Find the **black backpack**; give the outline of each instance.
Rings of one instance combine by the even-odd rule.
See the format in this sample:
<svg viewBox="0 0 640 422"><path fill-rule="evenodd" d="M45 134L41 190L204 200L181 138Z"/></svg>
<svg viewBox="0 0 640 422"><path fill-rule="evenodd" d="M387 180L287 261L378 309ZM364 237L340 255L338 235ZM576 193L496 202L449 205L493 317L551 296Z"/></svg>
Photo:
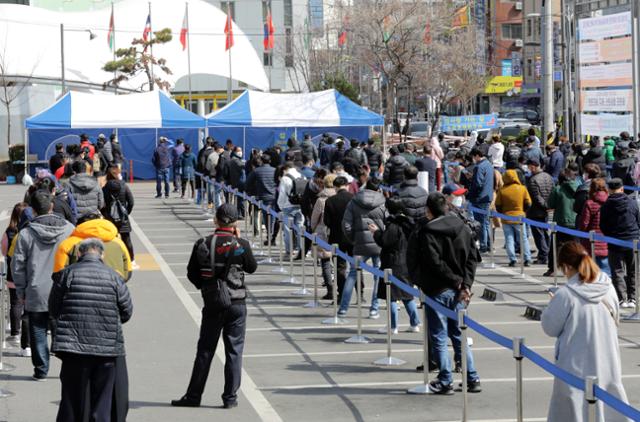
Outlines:
<svg viewBox="0 0 640 422"><path fill-rule="evenodd" d="M119 199L120 195L124 189L124 184L122 184L119 192L115 196L111 194L112 201L109 210L110 219L115 225L119 227L124 224L128 223L129 219L128 212L126 208Z"/></svg>
<svg viewBox="0 0 640 422"><path fill-rule="evenodd" d="M286 177L290 178L292 182L292 186L291 190L288 195L289 202L293 205L301 205L304 192L309 181L303 177L295 178L289 174L287 174Z"/></svg>

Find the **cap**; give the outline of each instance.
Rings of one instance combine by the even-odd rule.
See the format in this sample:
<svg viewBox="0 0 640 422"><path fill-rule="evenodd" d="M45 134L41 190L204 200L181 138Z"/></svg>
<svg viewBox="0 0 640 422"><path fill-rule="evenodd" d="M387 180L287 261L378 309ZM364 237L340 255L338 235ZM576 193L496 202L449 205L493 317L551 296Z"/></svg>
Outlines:
<svg viewBox="0 0 640 422"><path fill-rule="evenodd" d="M613 178L607 182L608 188L612 190L616 190L621 188L623 187L623 183L622 179L618 178Z"/></svg>
<svg viewBox="0 0 640 422"><path fill-rule="evenodd" d="M529 165L540 166L540 163L538 159L533 158L528 160L527 160L526 164Z"/></svg>
<svg viewBox="0 0 640 422"><path fill-rule="evenodd" d="M448 183L443 187L442 192L445 195L450 195L459 196L464 195L467 191L468 190L462 187L461 187L454 183Z"/></svg>
<svg viewBox="0 0 640 422"><path fill-rule="evenodd" d="M218 208L216 212L216 219L220 222L224 224L230 224L236 222L238 218L237 206L225 203Z"/></svg>
<svg viewBox="0 0 640 422"><path fill-rule="evenodd" d="M98 136L98 139L105 139L106 141L106 136L104 134L100 133Z"/></svg>

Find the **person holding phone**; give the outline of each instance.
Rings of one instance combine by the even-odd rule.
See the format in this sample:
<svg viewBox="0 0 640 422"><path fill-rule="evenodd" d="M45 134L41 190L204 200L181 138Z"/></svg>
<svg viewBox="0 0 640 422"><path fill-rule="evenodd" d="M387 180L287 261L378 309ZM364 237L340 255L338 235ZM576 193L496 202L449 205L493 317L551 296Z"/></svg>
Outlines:
<svg viewBox="0 0 640 422"><path fill-rule="evenodd" d="M199 407L218 342L221 334L225 347L225 383L222 397L224 409L237 407L237 392L240 387L243 349L246 329L246 288L244 282L244 274L256 272L257 265L248 241L240 237L240 232L237 226L238 214L236 206L226 203L217 208L215 219L216 229L214 233L198 240L194 245L187 269L187 277L202 294L204 303L200 333L191 379L185 395L179 399L171 402L171 406L184 407Z"/></svg>

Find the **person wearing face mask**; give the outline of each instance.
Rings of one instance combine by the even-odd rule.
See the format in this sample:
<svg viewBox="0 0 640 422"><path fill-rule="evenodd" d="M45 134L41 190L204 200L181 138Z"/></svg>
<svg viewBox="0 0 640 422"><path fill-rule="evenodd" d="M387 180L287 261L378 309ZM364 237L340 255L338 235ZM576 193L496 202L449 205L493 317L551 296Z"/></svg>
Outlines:
<svg viewBox="0 0 640 422"><path fill-rule="evenodd" d="M585 248L577 241L569 241L560 248L557 265L567 278L567 284L555 292L541 316L541 327L548 336L556 338L555 353L555 365L582 379L589 375L597 377L599 387L626 403L627 398L622 381L620 351L618 336L619 305L615 290L609 277L600 270ZM588 421L588 405L581 391L573 388L556 377L549 407L547 420L551 422L578 421ZM631 420L598 401L595 409L597 421L607 421L626 422Z"/></svg>
<svg viewBox="0 0 640 422"><path fill-rule="evenodd" d="M447 201L449 209L449 213L453 214L458 217L471 229L473 238L479 248L479 239L482 228L480 223L472 218L472 217L464 207L465 203L465 195L468 190L454 183L448 183L444 185L442 192Z"/></svg>

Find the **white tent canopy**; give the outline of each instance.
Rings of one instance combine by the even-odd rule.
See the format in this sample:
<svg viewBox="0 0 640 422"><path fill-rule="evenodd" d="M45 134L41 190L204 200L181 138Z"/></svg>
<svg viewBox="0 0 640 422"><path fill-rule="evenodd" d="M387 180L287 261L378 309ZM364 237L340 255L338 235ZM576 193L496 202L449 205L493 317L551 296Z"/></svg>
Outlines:
<svg viewBox="0 0 640 422"><path fill-rule="evenodd" d="M100 84L112 78L112 74L102 70L103 65L113 58L107 39L111 9L107 8L89 12L60 13L22 5L0 4L0 62L6 75L29 76L48 79L61 79L61 47L60 24L64 24L65 71L67 80ZM243 31L233 23L234 44L230 55L225 50L225 38L224 29L226 16L223 11L201 0L189 0L189 12L192 74L208 74L229 77L229 58L231 58L232 78L262 90L268 89L269 83L260 57ZM152 0L152 29L156 31L168 27L173 31L173 40L165 45L154 46L154 56L164 58L174 74L164 77L173 85L178 78L188 74L187 55L179 41L179 36L185 8L184 3L171 0ZM127 0L114 4L115 36L116 48L127 48L133 38L141 38L148 13L148 0ZM126 87L136 89L147 80L142 76L130 82ZM89 30L98 37L90 40Z"/></svg>

